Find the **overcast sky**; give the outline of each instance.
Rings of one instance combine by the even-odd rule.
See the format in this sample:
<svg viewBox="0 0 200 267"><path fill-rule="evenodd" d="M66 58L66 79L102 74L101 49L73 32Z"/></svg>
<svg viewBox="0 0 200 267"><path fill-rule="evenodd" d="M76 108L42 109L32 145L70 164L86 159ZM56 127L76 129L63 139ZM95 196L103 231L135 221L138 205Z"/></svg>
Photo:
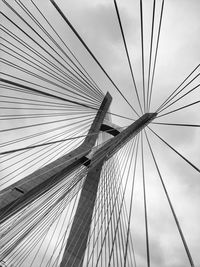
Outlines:
<svg viewBox="0 0 200 267"><path fill-rule="evenodd" d="M151 111L155 110L166 98L200 62L200 0L167 0L165 2L154 84ZM96 0L92 1L71 1L67 2L59 0L58 4L70 20L107 71L131 103L138 109L124 48L114 7L113 1ZM181 225L196 266L200 266L200 256L199 252L200 230L199 224L200 214L200 174L192 168L149 132L149 136L165 182ZM152 259L152 266L185 267L189 265L185 252L171 214L162 189L159 183L153 162L149 155L148 149L146 147L147 171L147 194L149 209L149 221L150 247ZM139 1L117 1L138 88L141 96L142 89L141 77L141 46L139 12ZM199 167L200 152L199 129L168 126L153 126L155 130L173 146L195 164ZM141 223L142 203L139 188L135 198L136 202L132 228L136 245L136 257L139 266L145 266L144 227ZM97 68L95 76L104 92L109 90L114 97L112 111L125 116L135 118L135 116L127 105L110 84ZM200 120L199 113L199 105L192 107L159 119L163 122L194 123L198 124ZM146 0L144 4L144 33L145 67L148 65L152 8L152 1ZM199 89L194 93L190 94L182 101L171 107L172 110L200 99ZM157 30L158 24L158 15L160 11L161 1L157 1L156 10L156 19L155 24ZM113 118L114 122L124 125L130 122ZM197 79L189 89L198 84L200 79ZM138 189L140 183L138 178ZM136 231L133 230L136 224Z"/></svg>
<svg viewBox="0 0 200 267"><path fill-rule="evenodd" d="M166 98L200 62L200 0L166 0L165 2L158 54L152 100L151 112L155 111ZM90 48L94 54L131 104L139 111L139 107L134 90L115 10L113 1L109 0L56 0L56 2ZM200 215L200 175L156 137L147 131L157 160L176 212L196 266L200 267L200 229L199 225ZM159 267L188 267L189 263L162 188L146 142L145 143L145 154L149 224L150 246L152 266ZM110 111L136 120L136 116L85 50L70 32L49 1L36 1L51 20L59 33L69 45L105 94L108 90L114 98ZM139 0L118 0L118 6L140 97L142 98L141 51L140 26ZM182 127L153 125L151 127L194 164L199 168L200 150L199 129ZM141 170L137 172L133 220L131 227L135 245L136 258L138 265L142 267L146 266L146 256L143 219L143 207L141 191ZM186 123L200 124L199 104L156 120L161 122ZM145 84L147 82L152 8L152 0L144 0L144 42L145 64ZM172 110L200 99L199 89L171 107ZM161 2L156 0L155 38L157 33ZM130 120L112 117L112 121L120 126L126 126L130 124ZM192 88L199 83L200 79L196 79L186 91Z"/></svg>

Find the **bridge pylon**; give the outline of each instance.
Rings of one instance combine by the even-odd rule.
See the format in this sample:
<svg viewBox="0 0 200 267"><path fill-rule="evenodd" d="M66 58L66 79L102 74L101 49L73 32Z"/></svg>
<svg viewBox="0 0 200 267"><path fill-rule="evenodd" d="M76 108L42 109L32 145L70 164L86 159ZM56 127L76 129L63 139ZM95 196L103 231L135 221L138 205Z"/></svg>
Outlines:
<svg viewBox="0 0 200 267"><path fill-rule="evenodd" d="M82 188L76 212L73 221L65 249L60 267L73 267L82 266L92 219L102 167L105 162L131 139L135 137L143 128L156 117L157 113L146 113L121 132L116 134L98 149L94 153L91 159L87 158L88 155L92 150L98 137L99 133L103 128L102 125L111 103L112 99L111 95L107 93L103 100L86 137L82 144L77 148L42 168L36 171L19 181L13 184L0 192L0 223L4 222L50 189L64 179L67 179L67 175L83 164L88 168L87 175ZM112 132L117 132L113 130Z"/></svg>

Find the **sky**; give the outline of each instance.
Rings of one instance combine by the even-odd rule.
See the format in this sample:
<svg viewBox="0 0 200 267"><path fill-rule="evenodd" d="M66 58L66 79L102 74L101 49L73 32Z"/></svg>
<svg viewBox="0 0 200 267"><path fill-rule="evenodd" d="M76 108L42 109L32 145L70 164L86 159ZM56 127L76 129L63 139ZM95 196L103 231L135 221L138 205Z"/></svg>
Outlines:
<svg viewBox="0 0 200 267"><path fill-rule="evenodd" d="M171 0L165 1L154 83L151 112L153 112L199 63L200 55L200 21L199 16L200 4L198 0ZM66 5L66 1L56 1L98 59L134 107L138 107L120 31L114 7L113 1L69 1ZM196 266L200 266L199 249L199 239L200 235L199 222L200 216L199 209L200 199L199 195L200 189L199 173L194 170L178 156L163 144L159 139L148 133L162 174L187 241ZM152 266L189 266L183 247L180 240L162 190L160 186L153 162L146 148L147 162L147 193L149 209L150 237L150 247L152 258ZM141 59L141 51L139 1L118 1L118 6L134 72L140 95L142 90ZM155 131L197 166L199 166L199 128L193 128L166 126L151 126ZM144 230L141 221L142 206L140 193L138 188L138 198L136 194L136 206L132 229L136 245L136 259L138 259L138 266L145 266L144 235ZM105 91L109 90L113 96L112 111L130 118L135 116L128 106L101 74L100 71L94 76ZM184 123L193 123L198 124L200 120L199 113L199 105L195 106L158 119L163 122ZM152 10L152 1L147 0L143 2L144 14L144 31L145 75L147 83L147 70L149 55L150 33ZM183 100L172 106L171 110L193 102L199 99L199 90L189 95ZM157 1L155 26L157 31L161 1ZM112 118L116 124L125 126L128 121ZM192 85L198 85L199 78ZM134 223L137 227L134 232Z"/></svg>
<svg viewBox="0 0 200 267"><path fill-rule="evenodd" d="M166 98L200 62L200 17L200 0L166 0L164 7L152 98L151 112L155 111ZM121 91L138 112L139 108L133 85L113 1L109 0L75 0L71 1L57 0L55 1L70 21ZM200 230L199 226L200 212L199 208L200 202L200 181L199 172L193 169L148 130L148 134L164 180L196 266L200 266ZM145 143L145 153L147 188L150 246L152 266L171 267L185 267L189 266L187 258L162 188L146 142ZM135 120L137 117L105 76L97 65L70 31L56 12L51 3L46 1L36 1L51 20L59 33L69 45L105 94L108 90L113 98L110 111ZM139 0L117 0L118 6L139 94L142 100L142 75ZM199 128L192 128L158 125L151 124L151 128L195 165L199 168L200 149ZM131 228L135 245L136 259L139 267L146 266L146 257L144 235L144 225L140 222L144 219L141 186L141 169L139 169L136 181L134 200L134 209ZM199 104L157 119L156 122L200 124ZM144 32L145 82L147 85L152 8L153 0L143 0ZM167 110L172 110L200 99L199 88L176 103ZM155 43L159 20L161 1L156 1L156 12L153 56L155 52ZM112 115L112 122L122 127L130 125L130 120L119 118ZM188 88L185 92L197 85L200 80L198 77ZM129 192L127 192L127 202L130 202ZM198 74L198 70L194 73Z"/></svg>

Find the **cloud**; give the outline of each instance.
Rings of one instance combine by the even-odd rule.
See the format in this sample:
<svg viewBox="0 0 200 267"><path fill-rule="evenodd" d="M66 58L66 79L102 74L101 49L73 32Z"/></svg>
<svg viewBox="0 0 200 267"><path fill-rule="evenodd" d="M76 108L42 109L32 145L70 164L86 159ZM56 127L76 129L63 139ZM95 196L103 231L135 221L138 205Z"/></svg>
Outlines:
<svg viewBox="0 0 200 267"><path fill-rule="evenodd" d="M200 40L199 36L200 28L199 18L200 10L200 0L167 0L165 4L153 90L151 111L154 111L183 80L199 62L200 56ZM112 1L83 0L71 1L60 0L56 1L117 85L137 111L139 108L133 86L117 18ZM171 150L148 131L152 146L165 183L192 254L196 263L200 263L199 248L199 220L200 186L199 173L193 169ZM188 261L167 202L146 142L145 140L145 156L147 187L149 226L151 260L153 265L157 267L188 267ZM111 111L134 119L135 115L82 46L51 6L46 6L42 0L43 10L48 7L50 10L48 15L56 28L63 38L99 85L104 92L110 91L113 97ZM132 63L136 81L138 86L139 94L142 100L141 49L140 36L139 1L118 1L119 9ZM151 125L152 128L181 153L199 167L200 150L199 129L179 127ZM143 221L143 208L141 184L141 170L137 172L136 193L133 222L131 228L134 238L136 257L140 266L146 266L145 235ZM156 121L178 123L194 123L199 124L199 105L162 117ZM151 23L152 6L149 1L143 1L145 14L150 14L145 17L145 66L148 66L149 50L149 43ZM187 96L176 104L171 106L166 112L200 99L199 90ZM128 121L113 117L113 122L123 126L131 123ZM147 67L145 75L145 83L147 86ZM127 204L130 200L130 194L127 195ZM9 121L6 128L10 127ZM189 88L193 88L193 82ZM159 7L161 2L157 1ZM131 193L128 188L127 193Z"/></svg>

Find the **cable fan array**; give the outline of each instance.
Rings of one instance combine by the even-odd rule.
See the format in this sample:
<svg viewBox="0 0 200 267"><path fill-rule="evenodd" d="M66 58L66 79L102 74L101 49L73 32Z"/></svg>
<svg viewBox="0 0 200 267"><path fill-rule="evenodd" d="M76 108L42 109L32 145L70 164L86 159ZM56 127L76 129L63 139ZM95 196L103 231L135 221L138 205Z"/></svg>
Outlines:
<svg viewBox="0 0 200 267"><path fill-rule="evenodd" d="M174 144L168 135L179 129L177 138L181 139L181 129L192 131L200 127L197 121L200 74L198 64L174 90L167 91L161 104L154 101L160 92L155 86L156 70L163 24L167 17L165 13L168 3L163 0L159 1L152 0L150 8L150 22L145 19L146 3L141 0L137 2L138 7L141 60L141 84L137 83L131 59L131 55L123 24L123 18L116 0L113 0L113 8L122 39L128 64L134 97L137 101L137 106L132 106L133 100L128 98L125 89L121 90L78 32L58 5L54 0L44 1L1 0L1 43L0 100L1 110L0 119L1 123L0 134L0 191L78 147L85 139L102 102L106 90L97 84L95 74L91 76L92 70L88 71L89 62L88 54L105 76L116 96L121 98L133 114L131 117L109 111L105 122L110 122L112 117L130 123L145 113L156 109L157 117L143 131L121 148L103 164L85 254L82 262L82 266L162 266L156 264L158 253L164 263L168 257L168 266L189 266L194 266L200 257L195 252L199 245L195 238L190 237L191 228L187 233L188 218L181 216L180 207L175 203L177 191L170 186L172 178L183 184L177 173L172 177L166 166L170 162L169 169L173 167L173 162L165 159L172 157L176 164L198 183L200 169L184 145ZM89 155L83 164L67 175L58 183L0 225L0 265L19 267L59 266L62 260L82 188L88 172L87 164L90 160ZM91 155L106 143L112 137L108 131L98 133L98 139L92 150ZM186 115L181 123L178 114L190 110L189 124ZM179 259L171 259L172 249L181 255ZM150 26L149 39L145 36L147 22ZM165 218L170 220L169 225L164 225ZM172 235L178 240L174 247ZM82 243L81 236L75 243ZM164 240L163 235L167 236L168 243ZM192 117L196 118L195 123L191 122ZM78 251L72 251L76 257ZM57 26L57 19L62 25ZM162 211L162 207L166 208L167 212ZM118 127L119 132L125 128ZM87 212L82 214L84 220ZM200 212L196 209L197 218ZM161 197L156 201L157 194ZM82 229L77 229L81 234Z"/></svg>

